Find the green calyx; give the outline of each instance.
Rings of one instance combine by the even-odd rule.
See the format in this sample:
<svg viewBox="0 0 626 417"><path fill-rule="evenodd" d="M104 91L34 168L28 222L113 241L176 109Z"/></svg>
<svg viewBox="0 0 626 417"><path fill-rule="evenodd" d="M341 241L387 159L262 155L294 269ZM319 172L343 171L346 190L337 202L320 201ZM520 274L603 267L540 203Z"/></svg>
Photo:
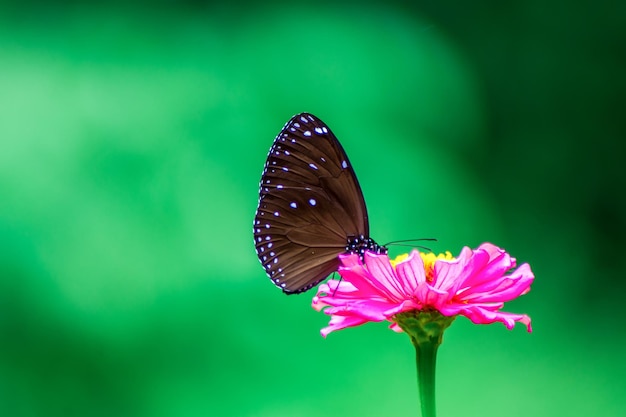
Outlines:
<svg viewBox="0 0 626 417"><path fill-rule="evenodd" d="M394 320L404 332L408 334L412 342L416 346L420 346L426 344L437 346L441 345L444 330L451 325L456 316L447 317L435 310L425 310L421 311L415 310L401 313L394 316Z"/></svg>

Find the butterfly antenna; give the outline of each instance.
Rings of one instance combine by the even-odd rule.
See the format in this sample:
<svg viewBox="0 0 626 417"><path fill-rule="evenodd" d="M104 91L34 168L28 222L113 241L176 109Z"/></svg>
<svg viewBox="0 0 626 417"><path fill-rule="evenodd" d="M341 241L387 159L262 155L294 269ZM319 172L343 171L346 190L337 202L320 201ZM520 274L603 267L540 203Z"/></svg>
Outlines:
<svg viewBox="0 0 626 417"><path fill-rule="evenodd" d="M418 239L409 239L397 240L386 243L384 246L400 243L410 242L429 241L437 241L437 239L435 238L420 238Z"/></svg>
<svg viewBox="0 0 626 417"><path fill-rule="evenodd" d="M408 239L392 241L385 244L384 246L394 245L395 246L412 247L416 247L427 251L432 252L432 249L428 247L421 245L417 245L407 244L412 242L429 241L437 241L437 239L435 238L421 238L419 239Z"/></svg>

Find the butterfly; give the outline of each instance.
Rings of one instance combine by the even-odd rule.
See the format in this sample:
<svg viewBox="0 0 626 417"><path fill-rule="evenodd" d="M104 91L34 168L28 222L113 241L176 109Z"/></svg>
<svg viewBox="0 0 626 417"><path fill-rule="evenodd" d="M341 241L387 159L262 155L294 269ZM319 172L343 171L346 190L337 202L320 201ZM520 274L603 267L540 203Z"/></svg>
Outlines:
<svg viewBox="0 0 626 417"><path fill-rule="evenodd" d="M388 250L370 238L368 216L363 194L347 155L336 137L323 121L309 113L300 113L291 118L276 137L269 151L259 186L259 198L253 228L256 251L260 261L272 282L287 294L301 293L314 287L339 268L340 262L338 256L345 253L355 253L362 256L367 250L384 255Z"/></svg>

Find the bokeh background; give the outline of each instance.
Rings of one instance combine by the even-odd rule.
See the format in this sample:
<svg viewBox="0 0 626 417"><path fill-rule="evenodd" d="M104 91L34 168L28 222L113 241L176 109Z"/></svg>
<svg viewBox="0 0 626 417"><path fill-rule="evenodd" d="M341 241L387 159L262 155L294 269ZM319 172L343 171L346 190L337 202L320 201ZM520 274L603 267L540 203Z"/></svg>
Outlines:
<svg viewBox="0 0 626 417"><path fill-rule="evenodd" d="M490 240L533 268L537 278L529 294L509 304L506 311L530 314L535 330L529 335L521 325L510 332L500 325L477 326L460 317L447 332L439 354L437 392L439 416L625 416L624 322L626 205L625 187L626 7L621 2L493 1L417 1L409 5L399 1L291 3L117 2L106 3L0 2L0 416L188 417L203 416L418 416L413 350L407 337L376 323L319 337L328 317L310 309L311 294L285 297L269 282L255 256L251 233L260 176L272 139L293 114L308 110L326 121L341 140L358 174L369 207L372 235L380 242L406 238L437 237L433 251L458 250Z"/></svg>

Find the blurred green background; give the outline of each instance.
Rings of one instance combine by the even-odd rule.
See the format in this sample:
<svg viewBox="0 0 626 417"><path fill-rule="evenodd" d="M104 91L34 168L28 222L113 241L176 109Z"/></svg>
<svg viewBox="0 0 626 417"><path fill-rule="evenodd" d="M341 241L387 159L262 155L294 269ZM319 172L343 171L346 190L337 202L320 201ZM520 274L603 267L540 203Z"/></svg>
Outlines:
<svg viewBox="0 0 626 417"><path fill-rule="evenodd" d="M435 252L491 241L532 266L537 278L530 293L505 308L532 316L534 332L528 335L522 325L509 332L501 325L477 326L460 317L447 332L439 355L437 391L439 416L623 416L626 371L624 322L626 206L625 185L626 7L620 3L463 1L417 1L408 6L401 2L242 3L230 5L174 1L92 3L0 2L0 416L16 416L418 416L414 354L408 338L376 323L319 337L329 318L309 308L312 294L285 297L268 281L254 254L252 224L263 163L274 136L293 114L308 110L326 121L341 140L359 176L370 213L372 235L379 241L436 236Z"/></svg>

